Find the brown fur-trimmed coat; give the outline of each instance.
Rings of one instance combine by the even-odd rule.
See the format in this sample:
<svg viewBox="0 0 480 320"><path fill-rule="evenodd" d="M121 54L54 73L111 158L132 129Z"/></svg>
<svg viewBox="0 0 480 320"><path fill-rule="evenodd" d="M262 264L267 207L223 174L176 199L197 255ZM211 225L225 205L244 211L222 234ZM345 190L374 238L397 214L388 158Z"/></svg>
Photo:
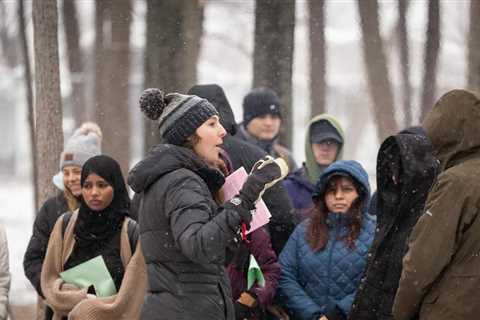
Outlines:
<svg viewBox="0 0 480 320"><path fill-rule="evenodd" d="M45 259L43 264L41 276L41 286L47 303L54 311L54 319L60 319L66 316L70 319L82 319L89 320L100 319L104 320L129 319L138 319L146 290L147 284L146 268L139 241L133 255L129 242L127 228L129 219L125 219L121 231L121 236L120 254L125 270L123 281L118 293L110 297L98 298L88 298L86 289L79 289L73 285L64 282L59 275L73 250L75 239L73 232L78 213L73 213L63 234L63 214L57 221L51 234Z"/></svg>

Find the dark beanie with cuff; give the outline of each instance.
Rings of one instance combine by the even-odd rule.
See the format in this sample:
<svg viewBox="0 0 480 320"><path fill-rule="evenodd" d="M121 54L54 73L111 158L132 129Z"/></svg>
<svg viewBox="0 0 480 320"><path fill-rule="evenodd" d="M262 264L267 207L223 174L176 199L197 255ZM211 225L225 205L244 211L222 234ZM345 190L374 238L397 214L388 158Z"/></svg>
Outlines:
<svg viewBox="0 0 480 320"><path fill-rule="evenodd" d="M275 91L265 87L259 87L252 90L244 97L243 102L243 125L246 127L251 120L257 117L263 116L269 114L275 115L281 117L280 99L279 98Z"/></svg>
<svg viewBox="0 0 480 320"><path fill-rule="evenodd" d="M139 102L142 112L149 118L153 120L158 120L158 128L161 136L167 144L168 143L181 146L185 143L187 139L195 133L197 129L207 120L218 113L214 106L205 99L200 98L194 95L187 95L176 93L170 93L166 95L160 90L156 88L145 89L142 94Z"/></svg>
<svg viewBox="0 0 480 320"><path fill-rule="evenodd" d="M235 135L236 131L236 124L233 112L228 100L223 89L219 85L215 84L206 84L202 85L194 85L188 92L188 94L197 96L203 98L207 99L217 110L219 112L220 122L227 132L232 135Z"/></svg>

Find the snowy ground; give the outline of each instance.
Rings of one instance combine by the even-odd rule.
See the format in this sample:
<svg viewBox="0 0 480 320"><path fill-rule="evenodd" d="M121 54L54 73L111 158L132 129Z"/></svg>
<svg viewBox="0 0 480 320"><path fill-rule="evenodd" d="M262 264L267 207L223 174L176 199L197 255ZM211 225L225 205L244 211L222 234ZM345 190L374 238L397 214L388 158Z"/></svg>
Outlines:
<svg viewBox="0 0 480 320"><path fill-rule="evenodd" d="M10 268L12 279L10 294L10 303L19 305L35 303L37 294L24 275L23 268L23 256L31 234L34 214L33 207L33 190L28 179L21 179L9 177L1 177L2 183L0 187L0 220L5 226L7 230L7 236L9 248L9 254Z"/></svg>

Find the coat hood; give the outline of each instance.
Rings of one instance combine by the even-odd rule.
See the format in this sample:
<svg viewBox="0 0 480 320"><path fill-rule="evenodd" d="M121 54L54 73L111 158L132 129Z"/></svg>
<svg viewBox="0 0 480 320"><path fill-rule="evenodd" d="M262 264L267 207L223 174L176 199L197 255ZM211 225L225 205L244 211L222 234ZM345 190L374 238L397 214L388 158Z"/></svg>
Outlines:
<svg viewBox="0 0 480 320"><path fill-rule="evenodd" d="M425 129L421 126L410 126L398 132L398 134L415 134L423 136L427 136L426 135Z"/></svg>
<svg viewBox="0 0 480 320"><path fill-rule="evenodd" d="M235 135L236 131L236 124L234 114L227 98L223 89L219 85L215 84L208 84L204 85L196 85L191 88L188 92L188 94L195 95L202 98L206 99L216 108L219 113L220 121L222 125L225 129L230 135Z"/></svg>
<svg viewBox="0 0 480 320"><path fill-rule="evenodd" d="M439 162L434 158L432 147L427 137L421 135L411 134L398 134L387 138L380 147L377 159L377 186L378 190L377 197L378 204L377 204L379 220L391 220L396 219L401 216L413 214L415 207L423 208L426 196L430 190L432 185L439 170Z"/></svg>
<svg viewBox="0 0 480 320"><path fill-rule="evenodd" d="M223 175L220 171L210 167L190 149L183 147L167 144L159 144L153 148L147 155L145 159L141 161L130 170L128 178L128 183L133 190L137 193L142 193L163 176L173 171L180 169L187 169L199 175L205 182L212 193L217 192L223 184L225 180Z"/></svg>
<svg viewBox="0 0 480 320"><path fill-rule="evenodd" d="M338 133L342 138L343 141L345 141L345 135L343 130L339 122L336 118L331 115L325 113L316 116L309 122L308 127L305 138L305 149L306 159L305 164L307 176L312 184L316 183L319 177L325 169L325 167L320 167L315 160L310 140L310 131L313 124L322 120L326 120L336 129ZM342 154L343 144L340 144L336 160L342 159Z"/></svg>
<svg viewBox="0 0 480 320"><path fill-rule="evenodd" d="M435 156L441 161L442 171L473 157L477 157L480 149L480 101L476 95L465 90L452 90L441 97L432 109L426 116L423 125L433 146Z"/></svg>
<svg viewBox="0 0 480 320"><path fill-rule="evenodd" d="M353 179L361 188L363 192L362 192L364 207L368 207L369 202L370 198L370 186L367 173L360 163L356 161L352 160L340 160L333 163L327 167L316 184L311 198L319 198L324 196L325 192L326 186L331 177L337 174L347 175Z"/></svg>

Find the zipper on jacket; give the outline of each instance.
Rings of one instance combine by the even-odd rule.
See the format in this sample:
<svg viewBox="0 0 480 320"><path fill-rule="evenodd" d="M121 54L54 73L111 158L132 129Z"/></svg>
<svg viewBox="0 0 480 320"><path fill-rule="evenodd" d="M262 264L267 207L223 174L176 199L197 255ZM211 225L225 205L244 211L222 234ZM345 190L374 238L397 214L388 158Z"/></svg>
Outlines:
<svg viewBox="0 0 480 320"><path fill-rule="evenodd" d="M335 217L334 222L334 233L332 238L328 241L332 241L328 256L328 268L327 266L328 274L327 273L328 284L326 289L327 295L327 308L330 304L330 300L331 300L330 296L331 276L331 267L333 251L334 251L338 236L339 231L338 228L341 227L340 224L339 217L335 215L332 217Z"/></svg>

